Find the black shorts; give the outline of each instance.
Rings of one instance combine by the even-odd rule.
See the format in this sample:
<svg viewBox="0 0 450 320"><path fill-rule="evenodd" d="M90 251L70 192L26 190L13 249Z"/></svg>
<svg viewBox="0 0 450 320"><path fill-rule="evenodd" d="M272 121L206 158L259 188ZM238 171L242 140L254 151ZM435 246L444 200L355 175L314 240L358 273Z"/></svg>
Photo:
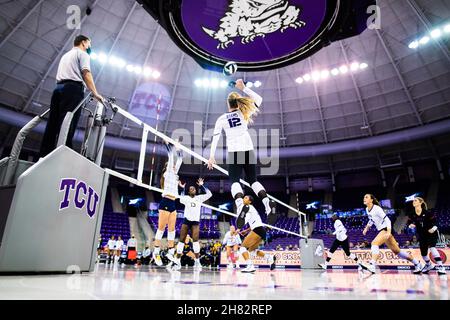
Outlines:
<svg viewBox="0 0 450 320"><path fill-rule="evenodd" d="M423 256L427 256L428 254L428 249L432 247L435 247L438 241L438 236L436 230L434 233L430 234L419 234L419 245L422 257Z"/></svg>
<svg viewBox="0 0 450 320"><path fill-rule="evenodd" d="M176 211L176 204L175 200L163 197L160 203L159 204L158 210L162 210L170 212L172 212Z"/></svg>
<svg viewBox="0 0 450 320"><path fill-rule="evenodd" d="M265 240L266 238L266 229L265 231L264 227L260 226L255 228L252 230L254 232L261 237L262 240Z"/></svg>
<svg viewBox="0 0 450 320"><path fill-rule="evenodd" d="M256 157L253 149L248 151L234 152L229 152L228 155L227 161L230 180L232 183L240 181L242 170L245 174L245 180L251 184L256 182Z"/></svg>
<svg viewBox="0 0 450 320"><path fill-rule="evenodd" d="M343 241L340 241L336 239L335 240L332 245L329 251L330 253L334 253L339 247L343 247L342 248L347 256L350 256L350 251L348 237Z"/></svg>
<svg viewBox="0 0 450 320"><path fill-rule="evenodd" d="M197 221L191 221L186 218L185 217L182 224L187 225L189 227L195 226L199 225L199 222Z"/></svg>

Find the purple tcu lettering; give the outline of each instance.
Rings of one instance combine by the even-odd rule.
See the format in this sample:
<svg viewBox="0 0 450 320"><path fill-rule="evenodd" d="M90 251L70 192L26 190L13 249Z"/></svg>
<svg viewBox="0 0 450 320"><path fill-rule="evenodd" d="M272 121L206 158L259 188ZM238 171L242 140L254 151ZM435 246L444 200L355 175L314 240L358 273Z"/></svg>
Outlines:
<svg viewBox="0 0 450 320"><path fill-rule="evenodd" d="M88 215L92 218L94 215L95 214L99 198L98 194L90 187L89 188L89 195L87 207L87 211ZM94 197L94 201L93 205L91 204L92 200L92 196ZM92 206L92 210L91 208Z"/></svg>
<svg viewBox="0 0 450 320"><path fill-rule="evenodd" d="M70 193L72 189L75 189L75 195L73 199L74 205L76 208L81 210L86 206L86 213L92 218L95 214L97 210L99 200L99 196L92 187L87 185L86 183L81 180L77 182L77 179L70 178L66 178L61 180L60 187L60 191L64 191L64 197L60 204L60 210L68 208L72 199L70 199Z"/></svg>
<svg viewBox="0 0 450 320"><path fill-rule="evenodd" d="M70 189L75 189L76 179L66 178L68 179L62 179L60 185L60 191L63 191L64 189L64 196L63 200L60 204L59 210L60 209L61 210L67 208L69 205L69 201L70 203L69 197Z"/></svg>
<svg viewBox="0 0 450 320"><path fill-rule="evenodd" d="M77 185L76 189L75 198L75 205L78 209L82 209L84 207L86 200L85 202L84 196L81 200L80 202L79 197L80 192L81 188L83 191L83 195L86 196L87 188L86 184L82 181L80 181Z"/></svg>

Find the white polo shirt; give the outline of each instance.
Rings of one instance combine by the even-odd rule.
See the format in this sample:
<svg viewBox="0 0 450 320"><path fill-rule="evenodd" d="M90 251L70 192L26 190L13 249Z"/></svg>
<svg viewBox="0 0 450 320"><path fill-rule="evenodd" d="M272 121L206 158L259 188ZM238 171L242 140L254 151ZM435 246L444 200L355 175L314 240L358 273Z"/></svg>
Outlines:
<svg viewBox="0 0 450 320"><path fill-rule="evenodd" d="M83 82L82 70L91 70L90 65L90 56L84 51L76 47L75 47L63 55L59 63L56 78L57 81L68 80Z"/></svg>

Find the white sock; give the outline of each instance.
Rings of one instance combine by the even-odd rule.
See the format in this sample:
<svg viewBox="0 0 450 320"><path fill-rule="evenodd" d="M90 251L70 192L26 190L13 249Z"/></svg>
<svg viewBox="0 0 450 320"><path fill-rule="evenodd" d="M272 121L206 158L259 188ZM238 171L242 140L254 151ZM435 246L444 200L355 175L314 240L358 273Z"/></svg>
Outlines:
<svg viewBox="0 0 450 320"><path fill-rule="evenodd" d="M160 247L156 247L155 246L154 251L155 256L160 254Z"/></svg>
<svg viewBox="0 0 450 320"><path fill-rule="evenodd" d="M175 252L175 248L170 248L168 252L170 253L168 254L174 255Z"/></svg>
<svg viewBox="0 0 450 320"><path fill-rule="evenodd" d="M416 266L420 263L419 262L418 260L414 258L411 262Z"/></svg>

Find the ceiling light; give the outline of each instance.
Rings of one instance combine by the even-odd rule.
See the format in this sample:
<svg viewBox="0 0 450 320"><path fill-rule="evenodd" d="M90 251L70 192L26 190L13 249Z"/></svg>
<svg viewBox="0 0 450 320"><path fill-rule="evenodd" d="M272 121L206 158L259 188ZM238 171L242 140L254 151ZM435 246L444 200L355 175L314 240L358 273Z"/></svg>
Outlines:
<svg viewBox="0 0 450 320"><path fill-rule="evenodd" d="M215 79L211 79L210 83L212 88L216 88L219 87L219 80L214 78Z"/></svg>
<svg viewBox="0 0 450 320"><path fill-rule="evenodd" d="M202 81L200 79L196 79L194 83L196 87L198 87L202 86Z"/></svg>
<svg viewBox="0 0 450 320"><path fill-rule="evenodd" d="M136 66L134 69L134 72L137 74L141 74L142 72L142 68L140 66Z"/></svg>
<svg viewBox="0 0 450 320"><path fill-rule="evenodd" d="M246 85L246 87L251 88L253 87L253 82L247 82Z"/></svg>
<svg viewBox="0 0 450 320"><path fill-rule="evenodd" d="M312 73L312 78L315 82L316 81L320 79L320 73L316 71Z"/></svg>
<svg viewBox="0 0 450 320"><path fill-rule="evenodd" d="M261 86L262 84L258 79L256 82L255 80L254 86L257 88Z"/></svg>
<svg viewBox="0 0 450 320"><path fill-rule="evenodd" d="M134 66L132 65L127 65L126 68L127 71L132 72L134 71Z"/></svg>
<svg viewBox="0 0 450 320"><path fill-rule="evenodd" d="M90 55L90 57L92 60L96 60L98 57L98 55L94 52L93 51Z"/></svg>
<svg viewBox="0 0 450 320"><path fill-rule="evenodd" d="M410 43L408 47L411 49L416 49L419 45L418 41L414 41Z"/></svg>
<svg viewBox="0 0 450 320"><path fill-rule="evenodd" d="M300 84L302 84L304 81L302 77L300 77L296 79L296 82Z"/></svg>
<svg viewBox="0 0 450 320"><path fill-rule="evenodd" d="M329 77L330 71L328 70L323 70L321 73L322 80L323 79L325 79Z"/></svg>
<svg viewBox="0 0 450 320"><path fill-rule="evenodd" d="M224 80L223 79L220 83L220 87L222 88L226 88L228 86L228 82Z"/></svg>
<svg viewBox="0 0 450 320"><path fill-rule="evenodd" d="M426 36L422 38L419 40L419 43L423 45L428 43L430 39L428 36Z"/></svg>
<svg viewBox="0 0 450 320"><path fill-rule="evenodd" d="M357 62L353 62L350 67L351 70L354 71L359 70L359 63Z"/></svg>
<svg viewBox="0 0 450 320"><path fill-rule="evenodd" d="M362 63L359 65L360 69L366 69L368 66L368 64L366 63Z"/></svg>
<svg viewBox="0 0 450 320"><path fill-rule="evenodd" d="M340 67L339 70L342 74L344 74L348 72L348 67L345 65L344 65Z"/></svg>
<svg viewBox="0 0 450 320"><path fill-rule="evenodd" d="M449 33L450 33L450 24L446 25L444 28L444 32Z"/></svg>
<svg viewBox="0 0 450 320"><path fill-rule="evenodd" d="M336 68L335 68L331 70L331 74L334 76L337 76L339 74L339 70Z"/></svg>
<svg viewBox="0 0 450 320"><path fill-rule="evenodd" d="M160 72L155 70L155 71L152 72L152 76L154 79L158 79L161 75L161 74Z"/></svg>
<svg viewBox="0 0 450 320"><path fill-rule="evenodd" d="M101 53L98 56L98 61L103 64L107 62L108 61L108 57L105 55L107 54Z"/></svg>
<svg viewBox="0 0 450 320"><path fill-rule="evenodd" d="M441 30L439 29L436 29L432 30L430 34L432 38L436 38L435 39L440 37L442 34Z"/></svg>
<svg viewBox="0 0 450 320"><path fill-rule="evenodd" d="M310 74L305 74L303 77L304 81L308 82L309 80L310 82L311 78Z"/></svg>

